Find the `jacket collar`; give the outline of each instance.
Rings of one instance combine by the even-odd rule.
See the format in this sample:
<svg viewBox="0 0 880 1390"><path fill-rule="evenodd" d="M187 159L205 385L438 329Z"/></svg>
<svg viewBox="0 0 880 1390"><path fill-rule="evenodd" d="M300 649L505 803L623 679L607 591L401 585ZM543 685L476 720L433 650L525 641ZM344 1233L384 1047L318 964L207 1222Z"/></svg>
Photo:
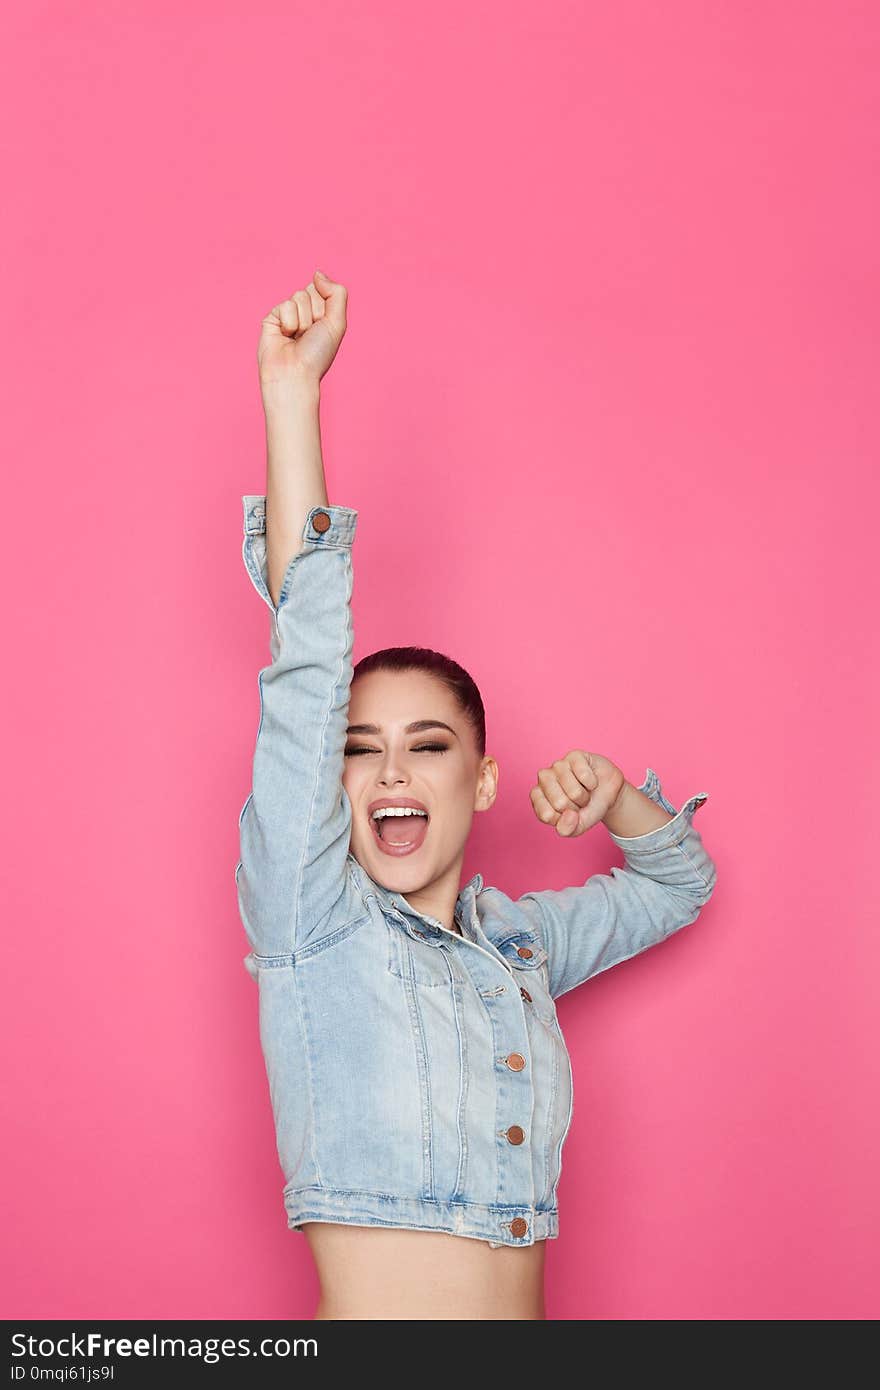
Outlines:
<svg viewBox="0 0 880 1390"><path fill-rule="evenodd" d="M363 889L374 893L382 909L391 914L398 913L407 918L406 926L411 933L415 923L418 927L418 935L439 945L443 933L436 920L417 911L400 892L388 889L371 878L361 865L349 851L348 858L349 866ZM477 872L459 891L456 906L456 914L469 925L476 914L476 900L484 886L483 876Z"/></svg>
<svg viewBox="0 0 880 1390"><path fill-rule="evenodd" d="M481 936L506 962L518 970L536 970L546 961L548 953L537 933L522 920L494 921L492 913L481 919L476 902L484 886L483 876L477 872L460 890L455 908L466 936L478 944ZM363 897L373 894L384 914L411 938L434 947L441 947L446 933L439 922L413 908L401 893L385 888L370 877L349 851L348 858L349 869Z"/></svg>

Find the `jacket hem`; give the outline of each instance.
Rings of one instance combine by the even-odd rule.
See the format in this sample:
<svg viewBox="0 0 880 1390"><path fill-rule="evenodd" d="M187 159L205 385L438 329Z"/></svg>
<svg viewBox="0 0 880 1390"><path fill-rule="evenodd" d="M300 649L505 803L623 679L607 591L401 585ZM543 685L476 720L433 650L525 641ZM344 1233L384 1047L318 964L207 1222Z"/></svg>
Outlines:
<svg viewBox="0 0 880 1390"><path fill-rule="evenodd" d="M313 1221L373 1227L395 1227L442 1232L487 1241L493 1249L503 1245L528 1246L539 1240L559 1238L558 1208L536 1210L527 1206L488 1205L471 1202L440 1201L334 1188L305 1187L284 1190L284 1204L290 1230L299 1231L305 1222ZM528 1227L523 1235L514 1236L510 1225L518 1218L526 1221Z"/></svg>

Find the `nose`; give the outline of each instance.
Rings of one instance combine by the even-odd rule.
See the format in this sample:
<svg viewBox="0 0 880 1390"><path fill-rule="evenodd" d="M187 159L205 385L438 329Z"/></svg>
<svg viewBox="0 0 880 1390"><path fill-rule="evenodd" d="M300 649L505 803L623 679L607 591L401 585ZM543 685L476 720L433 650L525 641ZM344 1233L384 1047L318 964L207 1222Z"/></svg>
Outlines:
<svg viewBox="0 0 880 1390"><path fill-rule="evenodd" d="M389 749L381 760L381 765L378 770L377 785L383 787L408 782L408 777L397 764L397 755Z"/></svg>
<svg viewBox="0 0 880 1390"><path fill-rule="evenodd" d="M406 783L407 779L401 774L398 775L391 774L377 778L377 784L383 787L394 785L402 783Z"/></svg>

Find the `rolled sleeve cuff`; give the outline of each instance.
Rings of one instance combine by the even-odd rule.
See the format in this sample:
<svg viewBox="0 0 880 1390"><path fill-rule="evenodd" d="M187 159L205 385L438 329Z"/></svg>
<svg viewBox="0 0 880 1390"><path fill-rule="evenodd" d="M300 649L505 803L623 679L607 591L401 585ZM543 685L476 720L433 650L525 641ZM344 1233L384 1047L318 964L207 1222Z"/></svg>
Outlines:
<svg viewBox="0 0 880 1390"><path fill-rule="evenodd" d="M339 504L313 507L309 511L304 524L301 538L304 544L335 548L350 547L354 540L357 526L358 510ZM264 535L266 531L266 495L242 495L244 522L244 533L246 537Z"/></svg>
<svg viewBox="0 0 880 1390"><path fill-rule="evenodd" d="M300 550L291 560L286 571L277 609L268 589L268 562L266 536L266 496L262 494L242 494L244 538L242 544L243 561L255 589L268 606L273 616L273 659L277 653L278 639L277 624L278 612L286 601L293 567L305 556L322 551L350 551L356 533L358 514L356 509L340 505L315 506L309 510L301 533L302 545Z"/></svg>

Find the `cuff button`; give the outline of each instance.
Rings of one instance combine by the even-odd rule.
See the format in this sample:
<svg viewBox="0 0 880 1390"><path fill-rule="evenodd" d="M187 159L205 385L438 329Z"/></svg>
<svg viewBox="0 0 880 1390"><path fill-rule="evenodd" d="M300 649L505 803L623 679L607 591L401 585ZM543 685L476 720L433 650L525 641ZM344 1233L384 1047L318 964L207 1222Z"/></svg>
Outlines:
<svg viewBox="0 0 880 1390"><path fill-rule="evenodd" d="M324 533L331 527L331 517L324 511L317 511L312 519L313 528L319 533Z"/></svg>

